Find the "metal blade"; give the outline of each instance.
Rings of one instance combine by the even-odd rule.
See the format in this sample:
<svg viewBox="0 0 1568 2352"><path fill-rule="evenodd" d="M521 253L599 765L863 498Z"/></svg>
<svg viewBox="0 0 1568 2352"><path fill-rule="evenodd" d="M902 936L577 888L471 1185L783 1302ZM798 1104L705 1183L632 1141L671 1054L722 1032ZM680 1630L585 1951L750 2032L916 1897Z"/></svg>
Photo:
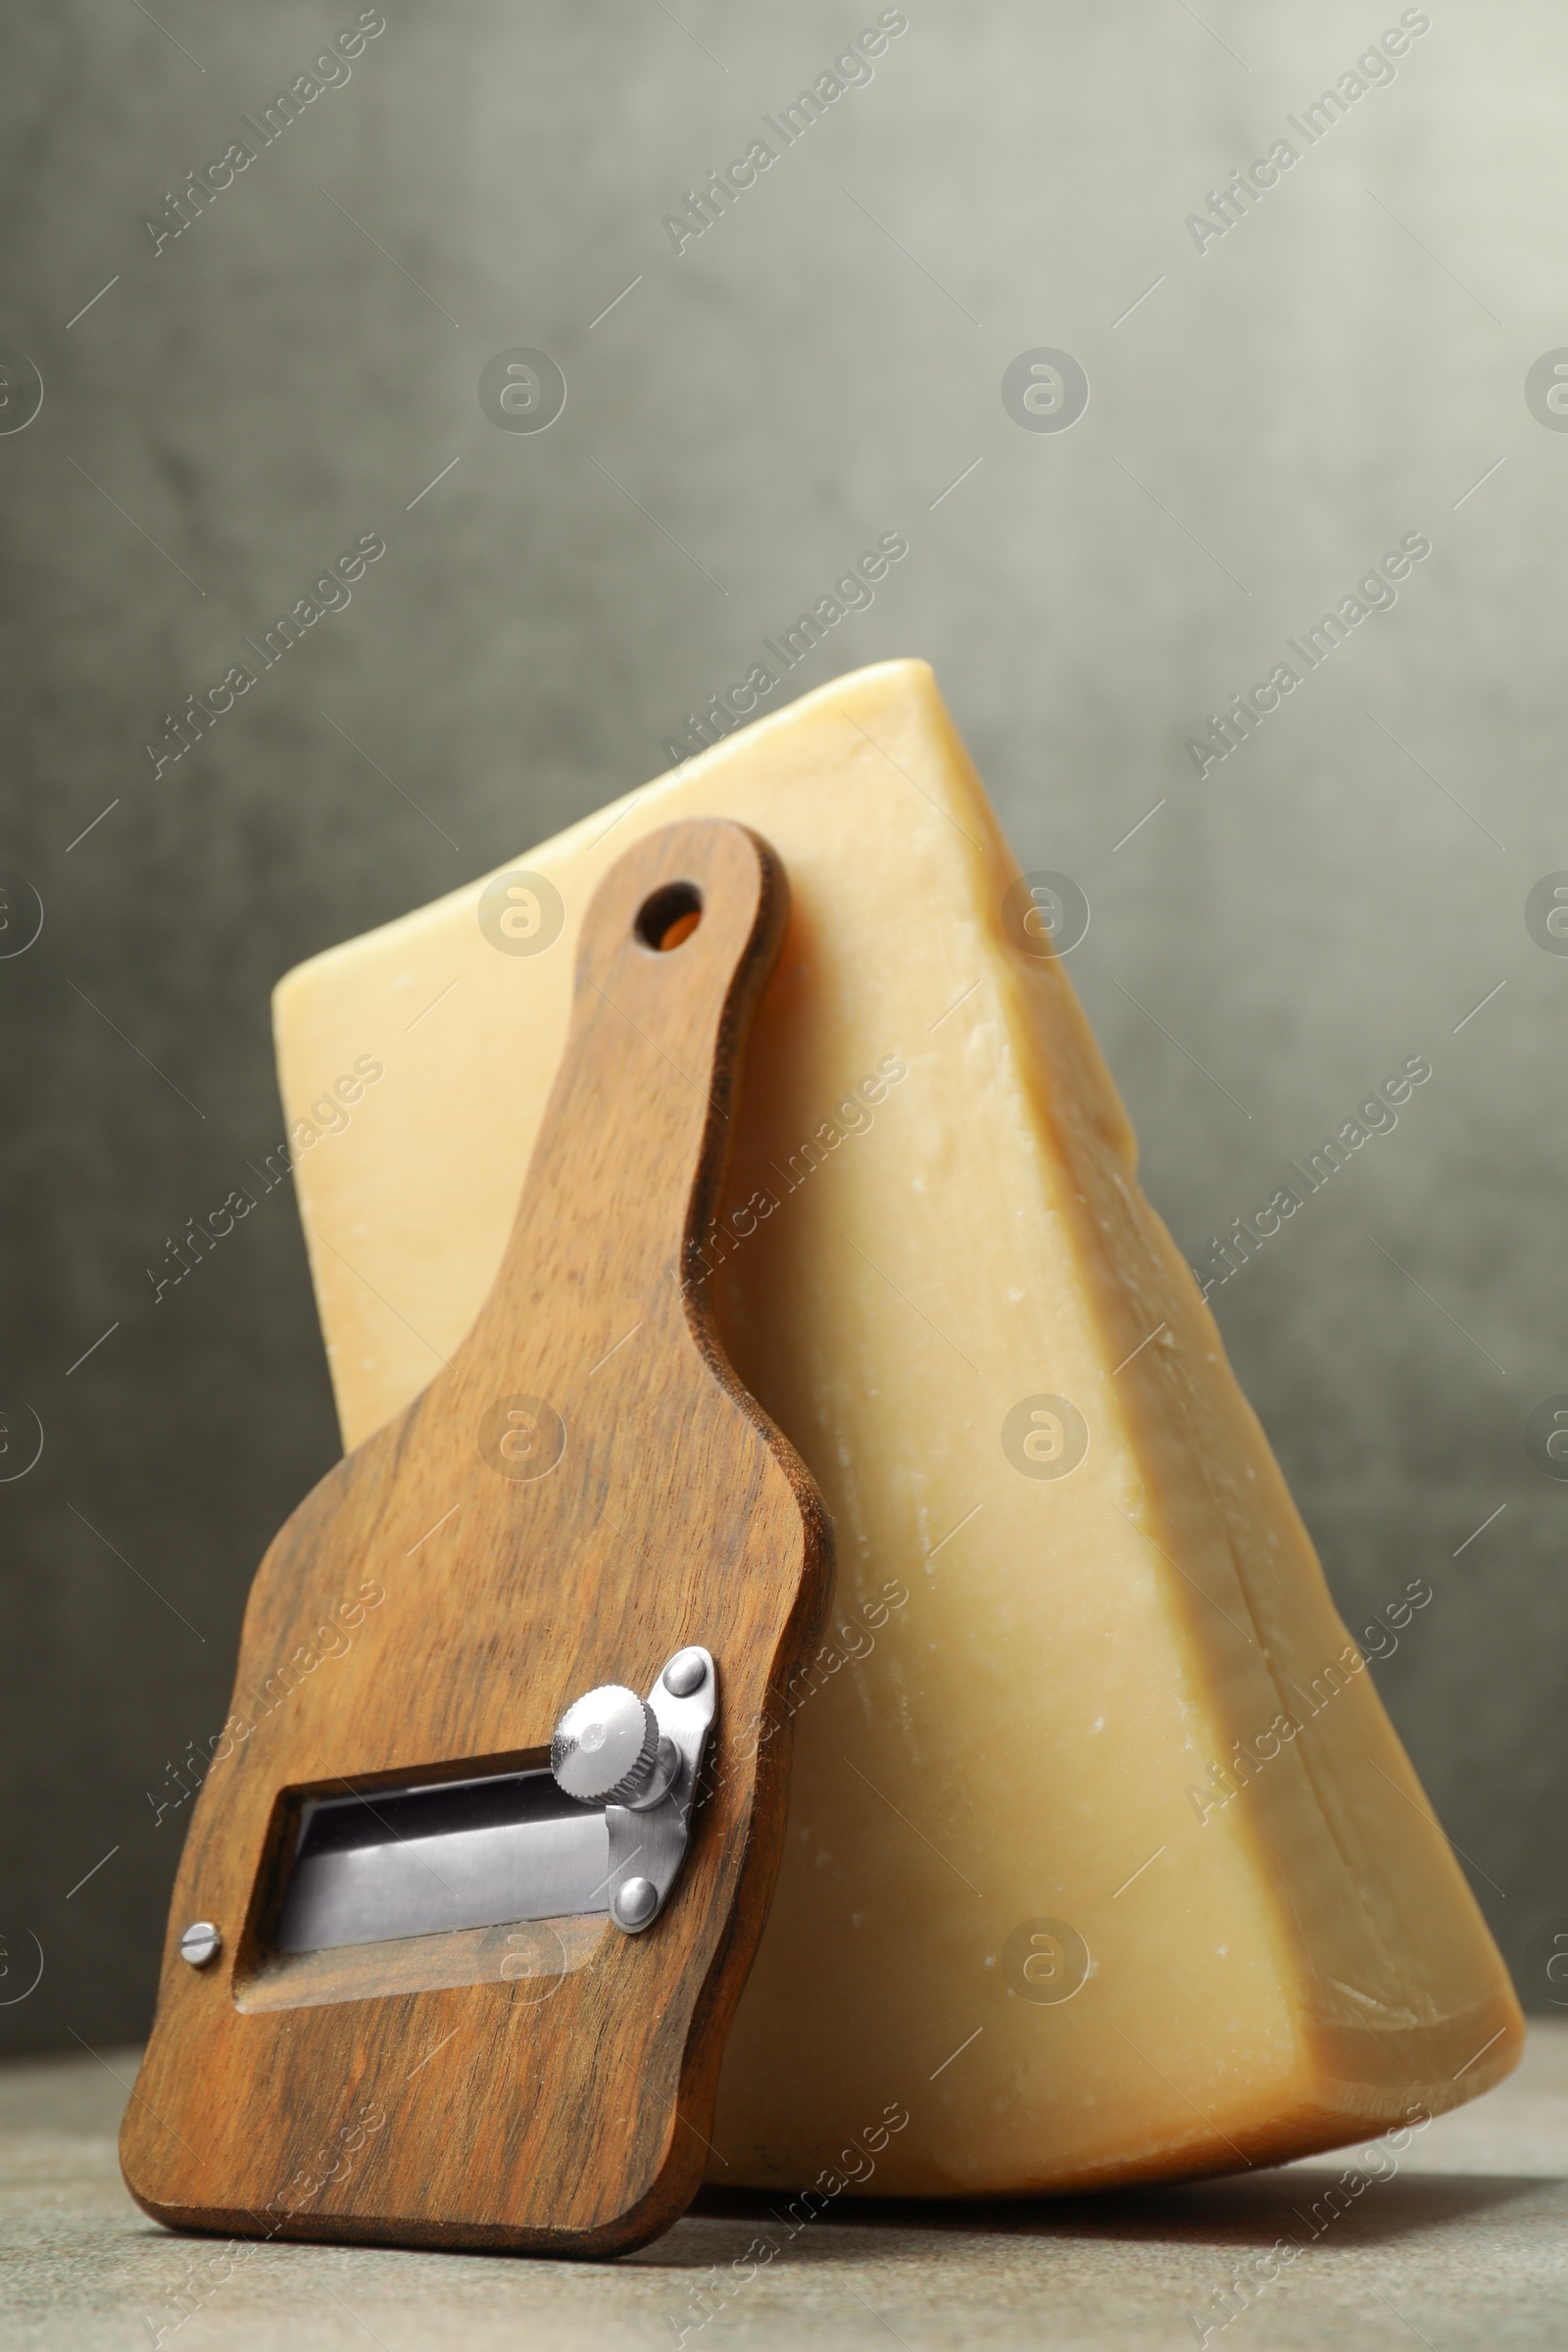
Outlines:
<svg viewBox="0 0 1568 2352"><path fill-rule="evenodd" d="M515 1776L515 1817L406 1836L401 1825L438 1809L417 1800L439 1795L439 1812L450 1817L464 1789L405 1791L318 1804L307 1814L275 1941L277 1950L291 1952L395 1939L439 1932L608 1910L611 1873L610 1837L604 1808L585 1808L560 1796L547 1773Z"/></svg>

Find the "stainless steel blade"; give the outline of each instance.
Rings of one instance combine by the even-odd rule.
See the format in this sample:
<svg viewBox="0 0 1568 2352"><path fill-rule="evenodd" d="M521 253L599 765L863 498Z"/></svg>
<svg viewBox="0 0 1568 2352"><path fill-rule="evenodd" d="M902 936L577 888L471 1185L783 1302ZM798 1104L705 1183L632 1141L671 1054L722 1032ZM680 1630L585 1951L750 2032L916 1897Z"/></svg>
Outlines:
<svg viewBox="0 0 1568 2352"><path fill-rule="evenodd" d="M610 1837L604 1809L573 1809L569 1814L303 1854L291 1875L276 1945L283 1953L387 1940L445 1931L608 1910L611 1875Z"/></svg>

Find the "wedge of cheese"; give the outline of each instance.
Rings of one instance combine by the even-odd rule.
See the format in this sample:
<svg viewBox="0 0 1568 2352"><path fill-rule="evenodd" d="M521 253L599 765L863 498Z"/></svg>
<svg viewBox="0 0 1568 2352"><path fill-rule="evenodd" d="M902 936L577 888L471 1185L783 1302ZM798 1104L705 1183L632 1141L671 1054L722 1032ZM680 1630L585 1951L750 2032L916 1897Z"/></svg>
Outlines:
<svg viewBox="0 0 1568 2352"><path fill-rule="evenodd" d="M924 663L901 661L837 680L463 891L295 969L276 991L276 1038L300 1198L345 1442L351 1446L416 1395L474 1316L498 1262L565 1031L576 928L599 877L635 835L687 813L740 818L778 848L793 886L792 927L751 1049L727 1200L707 1245L721 1331L737 1370L812 1466L837 1525L838 1592L816 1666L798 1686L788 1855L723 2067L711 2177L726 2183L908 2194L1069 2189L1280 2161L1470 2099L1515 2065L1523 2022L1499 1955L1387 1718L1191 1273L1136 1183L1131 1130L1051 939L1052 902L1028 893Z"/></svg>

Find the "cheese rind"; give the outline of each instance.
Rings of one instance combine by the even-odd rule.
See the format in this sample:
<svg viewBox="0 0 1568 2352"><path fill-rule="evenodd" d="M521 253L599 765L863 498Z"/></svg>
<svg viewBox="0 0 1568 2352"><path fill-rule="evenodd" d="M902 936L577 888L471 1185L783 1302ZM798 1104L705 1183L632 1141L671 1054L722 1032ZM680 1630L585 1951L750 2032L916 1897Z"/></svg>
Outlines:
<svg viewBox="0 0 1568 2352"><path fill-rule="evenodd" d="M838 1589L815 1673L798 1687L789 1842L770 1918L727 2048L713 2135L723 2181L792 2187L820 2174L893 2103L909 2115L852 2187L874 2193L989 2193L1092 2185L1281 2160L1473 2097L1516 2063L1523 2026L1502 1963L1331 1599L1306 1535L1188 1269L1137 1186L1132 1133L1059 958L1020 954L1001 911L1018 871L924 664L898 662L834 682L515 861L560 892L564 928L540 954L501 952L475 917L484 880L301 967L281 982L274 1006L283 1096L292 1123L362 1054L385 1065L341 1131L297 1138L300 1199L346 1446L405 1404L466 1329L495 1272L564 1034L576 927L597 880L635 835L688 813L733 815L774 843L792 878L792 928L751 1044L725 1203L706 1246L720 1330L738 1372L811 1465L837 1525Z"/></svg>

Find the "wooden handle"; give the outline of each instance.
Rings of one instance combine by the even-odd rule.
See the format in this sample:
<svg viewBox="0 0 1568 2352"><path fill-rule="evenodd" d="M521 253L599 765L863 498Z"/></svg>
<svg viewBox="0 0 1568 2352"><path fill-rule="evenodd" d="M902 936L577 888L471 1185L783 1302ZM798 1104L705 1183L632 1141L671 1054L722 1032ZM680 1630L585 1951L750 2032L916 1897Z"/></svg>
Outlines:
<svg viewBox="0 0 1568 2352"><path fill-rule="evenodd" d="M744 826L713 818L674 824L637 844L603 879L583 919L567 1046L540 1131L503 1269L459 1359L478 1358L478 1379L492 1383L507 1363L525 1390L536 1372L547 1396L574 1377L575 1324L563 1333L565 1349L546 1359L535 1344L542 1326L553 1322L551 1302L568 1289L590 1298L608 1348L638 1321L652 1292L667 1288L654 1348L666 1343L676 1297L695 1257L728 1157L730 1113L744 1042L780 949L788 911L788 887L777 857ZM709 1340L708 1283L687 1283L684 1313ZM679 944L662 951L652 940L674 935Z"/></svg>
<svg viewBox="0 0 1568 2352"><path fill-rule="evenodd" d="M724 1162L742 1047L783 936L788 893L777 858L742 826L695 819L645 838L606 876L583 919L569 1038L494 1289L457 1354L416 1402L333 1470L295 1512L263 1559L247 1610L232 1709L197 1805L174 1894L154 2034L121 2140L126 2181L145 2210L173 2225L252 2233L606 2255L645 2241L682 2211L701 2179L724 2036L760 1934L782 1841L787 1769L782 1692L825 1601L831 1555L825 1515L806 1468L735 1379L711 1336L705 1283L687 1279ZM539 1764L564 1705L606 1681L646 1689L667 1656L691 1642L714 1653L720 1696L710 1781L681 1879L652 1930L624 1936L602 1915L281 1956L270 1941L300 1797ZM181 1927L202 1918L222 1932L220 1957L198 1971L178 1956Z"/></svg>

